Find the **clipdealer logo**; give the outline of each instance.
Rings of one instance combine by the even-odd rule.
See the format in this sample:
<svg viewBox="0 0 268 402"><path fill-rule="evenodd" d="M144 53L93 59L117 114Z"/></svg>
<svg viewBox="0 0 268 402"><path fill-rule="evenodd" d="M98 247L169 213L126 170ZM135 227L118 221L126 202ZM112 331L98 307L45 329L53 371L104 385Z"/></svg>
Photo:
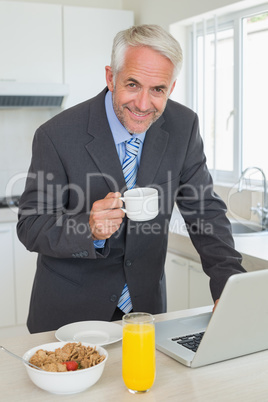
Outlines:
<svg viewBox="0 0 268 402"><path fill-rule="evenodd" d="M26 202L26 207L22 206L20 213L24 217L36 215L53 215L57 226L64 226L67 233L91 237L89 223L80 222L77 216L82 213L86 213L89 217L91 206L95 199L92 200L92 195L99 180L105 180L108 188L115 192L118 191L122 194L127 188L120 189L118 183L111 175L103 173L88 173L85 178L85 185L83 188L75 183L68 183L64 185L57 183L57 179L52 172L46 173L42 171L35 173L20 173L13 176L9 181L6 188L6 195L11 197L17 183L23 181L27 181L27 188L33 190L33 198L29 202L30 196ZM206 194L212 191L212 185L205 187L201 185L197 187L186 183L179 186L179 176L174 179L172 172L168 171L165 182L160 184L151 184L150 187L157 188L159 195L159 215L163 215L163 219L157 222L135 222L134 226L131 222L126 226L130 234L134 229L137 234L141 233L150 235L152 234L156 235L170 231L183 231L191 234L198 233L210 234L213 230L212 225L204 221L202 217L205 211L205 206ZM174 206L177 208L175 201L180 205L180 211L188 222L188 217L192 217L193 224L187 224L182 220L174 221L170 225L170 219ZM115 236L120 236L120 229L114 235ZM12 209L17 213L17 208L9 207Z"/></svg>

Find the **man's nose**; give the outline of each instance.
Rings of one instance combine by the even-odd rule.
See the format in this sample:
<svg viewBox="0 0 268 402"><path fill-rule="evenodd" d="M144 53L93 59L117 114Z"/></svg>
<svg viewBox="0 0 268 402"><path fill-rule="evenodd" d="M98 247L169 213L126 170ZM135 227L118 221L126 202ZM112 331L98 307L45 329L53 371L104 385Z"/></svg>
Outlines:
<svg viewBox="0 0 268 402"><path fill-rule="evenodd" d="M135 101L135 106L141 111L146 111L150 109L151 105L150 96L148 92L144 90L143 90L138 93L136 98Z"/></svg>

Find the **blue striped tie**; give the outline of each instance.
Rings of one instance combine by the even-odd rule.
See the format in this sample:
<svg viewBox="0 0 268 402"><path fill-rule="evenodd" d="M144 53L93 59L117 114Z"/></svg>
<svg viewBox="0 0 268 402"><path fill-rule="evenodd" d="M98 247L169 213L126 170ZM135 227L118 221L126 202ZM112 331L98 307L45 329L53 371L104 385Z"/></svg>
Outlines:
<svg viewBox="0 0 268 402"><path fill-rule="evenodd" d="M126 152L122 167L126 183L128 190L134 187L136 183L136 179L138 168L138 160L137 156L139 149L140 143L141 143L140 139L136 138L132 138L131 140L125 142L126 146ZM121 295L118 303L118 307L125 313L131 312L132 308L132 304L129 291L127 284L125 284Z"/></svg>
<svg viewBox="0 0 268 402"><path fill-rule="evenodd" d="M126 146L126 152L124 160L122 166L123 172L125 179L128 190L134 187L136 183L136 179L138 167L138 161L137 156L139 149L140 144L141 140L137 138L133 138L130 140L125 142Z"/></svg>

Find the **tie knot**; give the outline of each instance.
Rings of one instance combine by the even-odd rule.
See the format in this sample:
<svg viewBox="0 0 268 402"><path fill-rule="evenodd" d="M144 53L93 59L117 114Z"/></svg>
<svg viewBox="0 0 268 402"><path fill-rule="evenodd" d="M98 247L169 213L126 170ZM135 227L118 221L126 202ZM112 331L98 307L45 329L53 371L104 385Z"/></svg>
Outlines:
<svg viewBox="0 0 268 402"><path fill-rule="evenodd" d="M138 154L139 148L141 141L140 139L136 138L131 138L130 140L126 141L126 150L136 155Z"/></svg>

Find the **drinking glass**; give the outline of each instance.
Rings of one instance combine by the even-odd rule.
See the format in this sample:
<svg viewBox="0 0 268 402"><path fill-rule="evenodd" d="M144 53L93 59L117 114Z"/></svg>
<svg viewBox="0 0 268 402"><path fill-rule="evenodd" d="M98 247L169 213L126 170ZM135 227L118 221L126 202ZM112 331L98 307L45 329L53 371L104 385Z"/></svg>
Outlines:
<svg viewBox="0 0 268 402"><path fill-rule="evenodd" d="M122 351L122 373L124 382L126 386L131 393L144 393L150 390L155 380L155 334L154 319L152 315L147 313L140 313L130 313L123 316L123 328Z"/></svg>

